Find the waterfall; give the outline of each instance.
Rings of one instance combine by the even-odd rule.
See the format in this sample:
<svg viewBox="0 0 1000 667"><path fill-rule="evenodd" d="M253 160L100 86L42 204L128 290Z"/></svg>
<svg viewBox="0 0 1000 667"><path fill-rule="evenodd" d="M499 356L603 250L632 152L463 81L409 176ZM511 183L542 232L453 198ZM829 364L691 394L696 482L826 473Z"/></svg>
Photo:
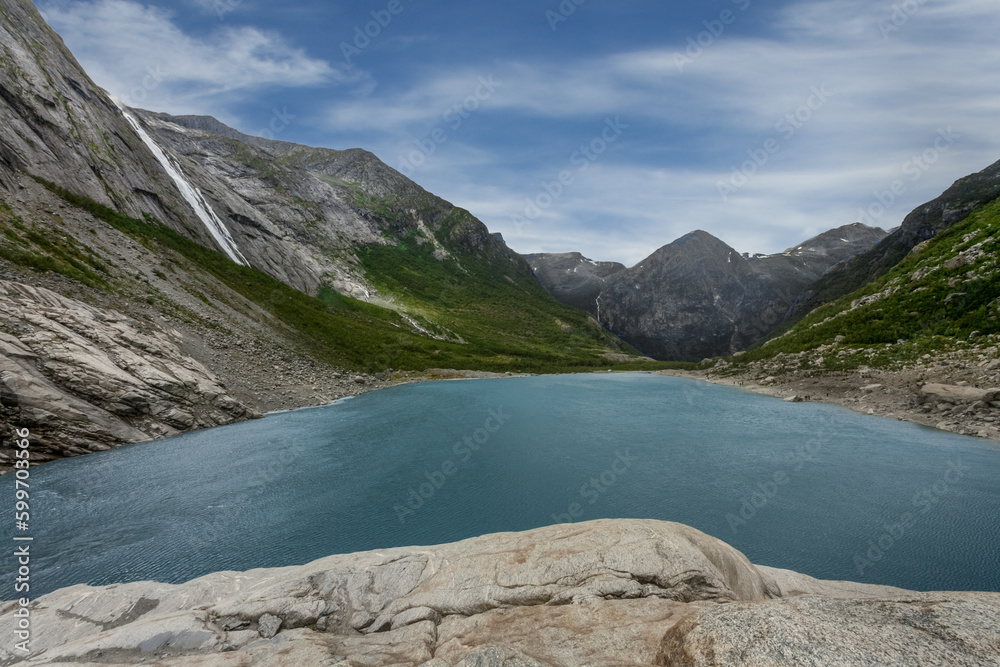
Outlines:
<svg viewBox="0 0 1000 667"><path fill-rule="evenodd" d="M188 202L222 250L235 262L247 266L251 266L238 248L229 231L205 199L199 190L185 178L179 164L173 160L161 149L120 100L114 99L126 119L175 183L184 199Z"/></svg>

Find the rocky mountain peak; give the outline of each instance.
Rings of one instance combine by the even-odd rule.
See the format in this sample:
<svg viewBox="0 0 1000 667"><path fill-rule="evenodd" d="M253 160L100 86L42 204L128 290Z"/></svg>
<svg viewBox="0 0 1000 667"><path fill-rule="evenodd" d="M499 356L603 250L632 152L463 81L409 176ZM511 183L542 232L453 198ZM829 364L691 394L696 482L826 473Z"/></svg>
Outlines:
<svg viewBox="0 0 1000 667"><path fill-rule="evenodd" d="M661 359L697 360L742 350L768 333L782 318L797 295L832 266L846 258L867 249L885 237L886 231L856 223L828 231L775 255L744 255L705 230L695 230L660 248L630 269L621 268L596 280L592 274L581 270L579 252L529 257L538 278L559 300L586 310L645 353Z"/></svg>
<svg viewBox="0 0 1000 667"><path fill-rule="evenodd" d="M828 256L843 259L873 246L887 236L887 232L880 228L868 226L860 222L856 222L829 230L807 240L797 246L785 250L782 254L799 256L810 255Z"/></svg>

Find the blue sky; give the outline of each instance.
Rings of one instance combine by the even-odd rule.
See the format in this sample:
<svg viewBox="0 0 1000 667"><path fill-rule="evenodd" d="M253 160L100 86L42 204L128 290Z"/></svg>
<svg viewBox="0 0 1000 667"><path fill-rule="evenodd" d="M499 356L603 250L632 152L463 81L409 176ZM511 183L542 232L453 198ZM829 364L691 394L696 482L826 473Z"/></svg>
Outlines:
<svg viewBox="0 0 1000 667"><path fill-rule="evenodd" d="M832 227L860 220L889 229L916 206L938 195L955 180L1000 160L1000 13L994 0L736 0L655 2L635 0L511 0L500 2L443 0L291 1L280 6L260 0L38 0L39 8L98 84L133 106L179 114L209 114L244 132L317 146L366 148L437 195L470 210L519 252L579 250L589 257L632 264L692 229L704 229L744 252L777 252Z"/></svg>

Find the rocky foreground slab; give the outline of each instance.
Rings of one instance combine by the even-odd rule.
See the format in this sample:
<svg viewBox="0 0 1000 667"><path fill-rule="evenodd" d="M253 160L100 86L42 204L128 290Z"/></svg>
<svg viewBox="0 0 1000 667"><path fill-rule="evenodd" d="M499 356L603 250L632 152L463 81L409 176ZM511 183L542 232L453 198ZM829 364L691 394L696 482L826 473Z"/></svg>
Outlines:
<svg viewBox="0 0 1000 667"><path fill-rule="evenodd" d="M888 587L816 580L801 574L754 565L733 547L684 525L649 520L603 520L485 536L447 545L393 549L328 557L303 566L212 574L180 585L144 582L98 587L73 585L32 602L30 654L19 652L9 640L0 647L1 664L40 665L333 665L520 666L555 665L1000 665L1000 593L917 593ZM13 637L18 602L3 603L0 636Z"/></svg>

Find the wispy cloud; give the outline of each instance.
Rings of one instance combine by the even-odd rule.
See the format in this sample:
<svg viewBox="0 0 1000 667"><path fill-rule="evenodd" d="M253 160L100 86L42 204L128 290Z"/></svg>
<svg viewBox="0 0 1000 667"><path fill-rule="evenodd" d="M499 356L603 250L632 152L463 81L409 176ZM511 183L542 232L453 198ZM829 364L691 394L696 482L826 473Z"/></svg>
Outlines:
<svg viewBox="0 0 1000 667"><path fill-rule="evenodd" d="M906 192L872 223L893 228L914 206L936 196L956 178L979 170L1000 157L1000 131L995 123L1000 102L1000 52L994 46L1000 15L984 0L904 2L912 13L893 17L901 3L829 0L793 3L777 14L767 36L719 38L681 72L673 57L684 45L675 44L569 60L495 61L488 65L505 86L482 112L482 123L511 136L512 126L524 125L520 140L488 152L461 143L487 140L463 136L418 175L424 185L469 207L520 251L582 251L631 263L690 229L702 227L743 251L775 252L831 227L854 222L877 195L899 178L906 180ZM389 163L463 93L478 70L468 64L429 72L402 91L377 91L367 100L333 104L327 116L334 122L366 126ZM566 161L558 148L609 114L621 114L642 125L644 137L634 137L527 227L512 224L513 216ZM721 200L718 187L770 138L778 139L778 151L731 196ZM939 130L949 128L960 138L912 181L905 165L932 147ZM474 163L450 164L449 159L475 154ZM812 107L817 89L829 95L822 105ZM881 21L897 28L887 33Z"/></svg>
<svg viewBox="0 0 1000 667"><path fill-rule="evenodd" d="M51 5L45 14L97 81L122 98L137 90L149 98L141 105L160 110L238 117L243 108L279 88L298 119L282 138L340 148L361 146L399 169L409 157L423 158L408 174L426 188L471 210L520 252L579 250L593 257L632 263L693 228L705 229L744 252L778 252L830 227L854 222L896 180L905 179L906 190L873 222L885 228L896 226L912 208L940 194L952 181L1000 159L1000 50L995 45L1000 23L994 0L791 0L780 6L753 3L692 62L679 69L675 55L687 48L686 36L634 38L619 25L620 39L595 40L596 47L512 49L501 40L472 42L455 23L457 2L411 12L354 67L345 65L328 27L303 26L294 39L271 31L275 22L253 17L249 0L222 21L206 12L198 29L168 12L127 0L95 0ZM620 117L633 127L529 225L515 226L513 216L566 166L572 151L592 138L607 118ZM933 149L938 131L949 128L958 138L913 179L912 160ZM718 12L681 2L694 35ZM538 12L525 0L493 11L517 15ZM487 96L471 102L484 76L501 84ZM358 11L334 32L345 35L368 11ZM719 185L734 178L741 184L723 198ZM456 128L454 110L465 102L469 107ZM146 91L151 67L163 78Z"/></svg>
<svg viewBox="0 0 1000 667"><path fill-rule="evenodd" d="M253 27L219 26L203 37L188 35L175 24L172 12L128 0L95 0L91 2L52 3L41 7L45 19L58 33L71 34L74 53L94 79L116 96L137 105L155 102L161 110L179 111L195 107L202 109L270 87L303 87L356 80L358 73L337 69L324 60L310 57L304 51L289 44L281 35Z"/></svg>

